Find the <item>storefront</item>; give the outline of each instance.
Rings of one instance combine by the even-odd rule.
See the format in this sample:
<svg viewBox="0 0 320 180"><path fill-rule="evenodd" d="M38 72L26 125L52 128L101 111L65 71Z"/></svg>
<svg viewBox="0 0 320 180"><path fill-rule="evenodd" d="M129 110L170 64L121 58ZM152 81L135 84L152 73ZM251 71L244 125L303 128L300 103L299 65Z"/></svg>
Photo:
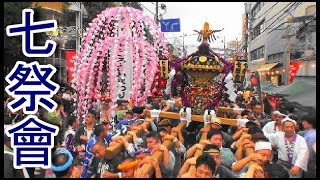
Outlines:
<svg viewBox="0 0 320 180"><path fill-rule="evenodd" d="M260 76L261 82L268 82L274 84L275 86L279 86L283 84L282 80L281 82L282 76L285 71L283 68L283 67L282 63L272 63L270 64L265 64L259 67L257 70L259 72Z"/></svg>
<svg viewBox="0 0 320 180"><path fill-rule="evenodd" d="M316 77L316 61L315 59L313 60L300 60L301 64L299 67L298 71L296 75L298 77ZM297 60L293 61L296 62L297 62Z"/></svg>
<svg viewBox="0 0 320 180"><path fill-rule="evenodd" d="M262 59L259 59L251 61L248 62L248 68L246 72L249 74L253 73L253 72L257 71L257 69L266 63L266 59L264 58L260 58Z"/></svg>

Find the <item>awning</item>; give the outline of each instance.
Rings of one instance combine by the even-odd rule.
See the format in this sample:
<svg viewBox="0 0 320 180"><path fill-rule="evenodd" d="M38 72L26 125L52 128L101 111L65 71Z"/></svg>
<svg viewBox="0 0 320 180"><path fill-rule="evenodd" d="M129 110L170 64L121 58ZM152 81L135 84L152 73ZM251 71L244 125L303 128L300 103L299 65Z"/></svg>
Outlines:
<svg viewBox="0 0 320 180"><path fill-rule="evenodd" d="M256 70L258 71L268 71L278 64L279 63L274 63L270 64L265 64L261 66Z"/></svg>
<svg viewBox="0 0 320 180"><path fill-rule="evenodd" d="M248 69L246 69L250 72L254 72L258 70L257 69L261 66L266 63L266 59L265 58L262 58L248 62Z"/></svg>

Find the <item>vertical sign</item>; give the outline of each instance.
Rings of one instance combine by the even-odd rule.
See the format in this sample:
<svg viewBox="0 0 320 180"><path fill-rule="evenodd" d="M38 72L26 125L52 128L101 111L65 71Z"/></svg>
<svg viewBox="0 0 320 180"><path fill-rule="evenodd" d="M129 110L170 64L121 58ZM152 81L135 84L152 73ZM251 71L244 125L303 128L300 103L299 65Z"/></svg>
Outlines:
<svg viewBox="0 0 320 180"><path fill-rule="evenodd" d="M234 75L233 80L235 83L243 83L243 82L245 78L245 74L247 67L247 62L243 61L236 60L234 64L234 68L233 75Z"/></svg>
<svg viewBox="0 0 320 180"><path fill-rule="evenodd" d="M133 78L132 80L133 72L133 65L132 60L133 62L131 44L133 42L128 39L125 40L129 42L124 44L124 49L125 53L123 58L118 58L117 66L118 70L119 73L123 66L125 71L121 77L121 74L117 74L118 78L118 83L117 87L118 91L118 96L119 100L129 100L131 95L130 94L131 89L132 91L132 86ZM119 33L119 37L123 35L130 36L129 33L129 24L125 24L124 26L126 27L122 28L119 28L123 26L122 25L123 21L119 21L120 24L118 29Z"/></svg>
<svg viewBox="0 0 320 180"><path fill-rule="evenodd" d="M132 86L133 78L132 80L133 74L133 64L132 60L131 47L129 43L127 46L127 48L130 50L126 51L125 60L124 67L125 65L125 71L124 75L125 79L123 86L122 88L121 86L121 93L119 95L119 99L122 100L129 100L131 95L130 94L131 89L132 91Z"/></svg>
<svg viewBox="0 0 320 180"><path fill-rule="evenodd" d="M168 60L159 60L160 66L160 77L164 79L168 79Z"/></svg>
<svg viewBox="0 0 320 180"><path fill-rule="evenodd" d="M253 73L252 74L250 78L250 82L252 90L252 92L257 99L261 102L262 102L261 90L260 77L258 72L256 71Z"/></svg>
<svg viewBox="0 0 320 180"><path fill-rule="evenodd" d="M70 50L66 51L66 57L65 57L67 69L68 81L69 85L71 83L73 79L72 75L74 70L74 63L72 59L74 55L75 56L76 55L76 51L74 50Z"/></svg>
<svg viewBox="0 0 320 180"><path fill-rule="evenodd" d="M297 73L299 68L301 64L301 60L300 62L290 62L290 70L289 79L289 83L292 83L295 77L296 73Z"/></svg>

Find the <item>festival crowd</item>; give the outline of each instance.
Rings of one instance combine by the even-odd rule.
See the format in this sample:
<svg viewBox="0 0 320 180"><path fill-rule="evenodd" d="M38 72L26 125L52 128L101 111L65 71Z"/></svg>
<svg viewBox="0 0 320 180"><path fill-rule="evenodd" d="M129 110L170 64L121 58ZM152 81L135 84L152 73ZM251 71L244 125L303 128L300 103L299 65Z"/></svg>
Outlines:
<svg viewBox="0 0 320 180"><path fill-rule="evenodd" d="M193 121L185 128L178 128L180 119L152 118L146 114L146 110L158 109L162 110L166 108L170 112L180 112L179 97L174 97L170 94L159 93L148 97L144 105L140 107L134 107L130 101L118 101L115 119L108 119L109 99L102 97L95 107L88 110L83 117L77 117L75 113L77 107L75 102L77 95L72 88L68 87L59 91L53 98L58 105L54 112L48 112L40 106L37 115L41 120L60 127L59 133L54 140L55 145L52 151L52 169L33 168L13 169L13 157L10 138L4 133L4 169L5 177L17 178L21 177L72 178L169 178L270 178L299 178L316 177L316 142L315 115L309 114L299 118L287 103L280 103L276 107L268 103L267 94L263 94L263 102L259 101L249 90L239 91L235 102L231 102L225 93L218 107L238 108L242 110L231 113L223 113L223 118L249 120L236 126L224 125L219 117L215 118L204 127L204 123ZM4 129L26 118L22 110L13 113L5 106L13 99L5 94L4 105ZM107 159L107 149L113 146L119 147L121 152ZM168 148L163 142L168 141L172 142ZM168 99L177 103L168 104ZM162 158L156 158L160 151ZM128 139L128 135L133 138ZM151 168L141 168L142 166Z"/></svg>

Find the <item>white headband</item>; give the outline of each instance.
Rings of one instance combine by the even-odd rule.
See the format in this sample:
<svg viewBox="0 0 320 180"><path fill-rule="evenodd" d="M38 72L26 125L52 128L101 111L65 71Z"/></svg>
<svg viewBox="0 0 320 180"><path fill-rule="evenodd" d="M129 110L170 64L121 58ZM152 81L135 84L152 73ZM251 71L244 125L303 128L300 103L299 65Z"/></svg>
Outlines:
<svg viewBox="0 0 320 180"><path fill-rule="evenodd" d="M296 126L297 124L297 122L296 121L292 119L287 116L280 122L283 124L287 121L289 121L295 124Z"/></svg>
<svg viewBox="0 0 320 180"><path fill-rule="evenodd" d="M280 115L282 114L278 111L273 111L272 114L275 114Z"/></svg>
<svg viewBox="0 0 320 180"><path fill-rule="evenodd" d="M280 113L282 112L277 111L273 111L272 114L275 114L280 115L286 117L284 116L288 116L287 115Z"/></svg>
<svg viewBox="0 0 320 180"><path fill-rule="evenodd" d="M270 142L266 142L260 141L261 142L256 142L255 145L254 149L255 151L262 150L272 150L272 147Z"/></svg>

